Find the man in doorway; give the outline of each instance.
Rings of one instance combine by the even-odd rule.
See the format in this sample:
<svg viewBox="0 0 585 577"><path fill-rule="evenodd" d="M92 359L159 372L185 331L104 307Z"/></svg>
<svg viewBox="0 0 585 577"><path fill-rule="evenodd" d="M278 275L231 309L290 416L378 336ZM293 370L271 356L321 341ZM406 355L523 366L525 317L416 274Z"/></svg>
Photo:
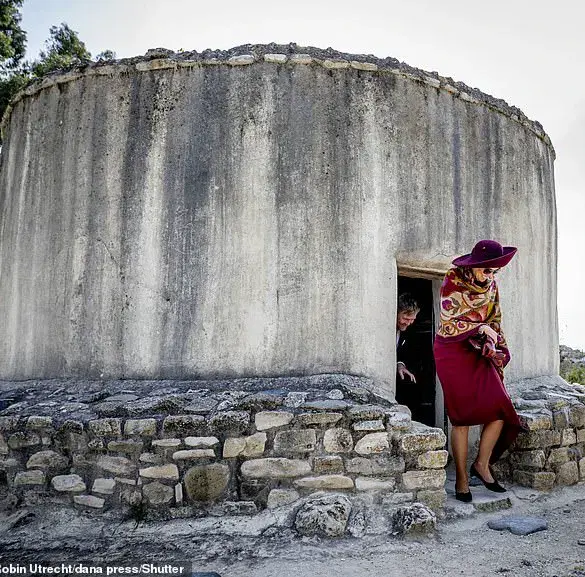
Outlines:
<svg viewBox="0 0 585 577"><path fill-rule="evenodd" d="M401 387L398 385L408 382L416 383L416 378L414 374L408 370L406 365L407 355L406 340L404 333L410 325L414 323L420 308L414 297L409 293L401 293L398 298L397 307L396 336L397 372L398 377L397 382L397 401L399 396L405 396L399 394Z"/></svg>

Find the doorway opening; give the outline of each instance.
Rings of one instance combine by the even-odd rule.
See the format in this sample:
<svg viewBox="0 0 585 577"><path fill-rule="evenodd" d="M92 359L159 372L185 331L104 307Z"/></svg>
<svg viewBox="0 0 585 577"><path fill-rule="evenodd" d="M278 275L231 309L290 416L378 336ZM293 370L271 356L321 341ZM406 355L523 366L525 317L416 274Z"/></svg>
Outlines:
<svg viewBox="0 0 585 577"><path fill-rule="evenodd" d="M437 422L436 402L437 380L433 352L433 344L435 329L435 318L433 302L433 281L427 279L398 276L398 295L406 292L411 294L416 300L420 308L416 320L403 334L404 342L401 354L408 370L416 376L416 383L411 382L408 377L403 380L396 376L396 399L398 403L408 406L412 413L412 418L427 425L443 427L443 422Z"/></svg>

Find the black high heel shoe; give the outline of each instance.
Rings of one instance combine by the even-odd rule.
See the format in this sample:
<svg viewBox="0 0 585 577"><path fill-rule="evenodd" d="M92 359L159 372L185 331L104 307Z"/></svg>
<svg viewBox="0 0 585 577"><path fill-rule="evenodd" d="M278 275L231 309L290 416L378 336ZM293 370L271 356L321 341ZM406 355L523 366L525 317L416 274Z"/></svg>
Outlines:
<svg viewBox="0 0 585 577"><path fill-rule="evenodd" d="M470 469L470 476L478 478L488 490L499 493L507 492L507 489L500 485L497 480L494 479L494 482L489 482L485 481L481 475L477 471L473 463Z"/></svg>
<svg viewBox="0 0 585 577"><path fill-rule="evenodd" d="M455 497L456 499L465 503L468 503L472 501L472 495L470 491L464 492L459 492L455 491Z"/></svg>

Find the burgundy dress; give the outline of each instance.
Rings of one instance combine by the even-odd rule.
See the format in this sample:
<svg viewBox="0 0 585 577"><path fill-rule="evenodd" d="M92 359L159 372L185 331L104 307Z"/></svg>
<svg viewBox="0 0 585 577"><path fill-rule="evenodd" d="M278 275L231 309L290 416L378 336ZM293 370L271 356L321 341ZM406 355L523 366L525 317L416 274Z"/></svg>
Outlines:
<svg viewBox="0 0 585 577"><path fill-rule="evenodd" d="M497 420L504 420L504 427L492 453L491 462L495 462L515 439L522 428L517 414L503 383L503 368L509 361L510 357L500 325L501 319L498 290L494 279L485 286L475 285L471 272L455 267L448 272L441 288L441 324L434 343L434 351L437 373L442 386L447 414L453 425L467 426L485 424ZM484 324L491 326L499 335L497 348L477 344L479 327Z"/></svg>

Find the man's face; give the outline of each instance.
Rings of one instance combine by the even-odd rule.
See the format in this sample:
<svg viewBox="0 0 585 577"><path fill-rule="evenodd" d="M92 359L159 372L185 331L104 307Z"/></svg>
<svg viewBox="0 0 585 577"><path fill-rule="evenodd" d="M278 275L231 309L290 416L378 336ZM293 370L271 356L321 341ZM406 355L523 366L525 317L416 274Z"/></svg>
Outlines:
<svg viewBox="0 0 585 577"><path fill-rule="evenodd" d="M396 325L398 330L403 331L405 330L416 320L417 312L409 311L402 311L397 314L397 323Z"/></svg>

